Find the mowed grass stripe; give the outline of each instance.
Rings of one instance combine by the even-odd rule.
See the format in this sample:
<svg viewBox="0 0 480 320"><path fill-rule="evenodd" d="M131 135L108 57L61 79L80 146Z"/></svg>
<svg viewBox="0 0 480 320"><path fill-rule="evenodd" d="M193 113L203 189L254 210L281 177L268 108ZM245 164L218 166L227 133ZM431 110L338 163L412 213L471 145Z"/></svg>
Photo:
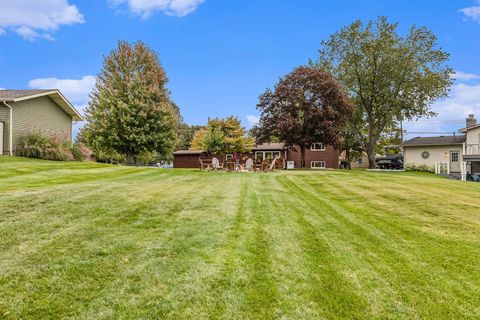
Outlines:
<svg viewBox="0 0 480 320"><path fill-rule="evenodd" d="M404 173L396 175L358 171L279 171L272 174L236 174L124 167L96 164L21 160L0 156L0 178L0 193L0 291L0 318L152 319L301 319L342 318L349 319L480 318L480 251L478 231L480 185L446 180L431 175Z"/></svg>
<svg viewBox="0 0 480 320"><path fill-rule="evenodd" d="M358 228L349 227L351 236L361 236L363 240L351 242L361 244L359 252L365 252L368 247L376 248L372 260L369 254L362 257L362 261L372 261L371 266L383 275L384 279L389 277L392 287L403 288L403 297L411 297L413 288L422 287L422 296L417 297L413 294L414 299L407 300L408 304L426 304L430 311L427 315L434 316L437 305L444 300L444 290L451 290L458 294L473 280L478 283L477 273L470 274L475 278L455 280L454 274L446 275L443 265L447 264L449 268L459 271L462 264L458 264L448 255L448 251L452 249L446 242L436 243L432 250L433 255L424 256L423 260L419 255L429 251L433 240L421 233L415 234L415 230L408 231L404 234L414 234L412 238L423 239L418 242L419 250L418 254L412 244L418 243L406 242L400 235L387 233L380 237L371 238L372 230L381 230L386 231L387 219L381 219L382 214L390 214L388 209L379 210L372 207L360 211L358 207L353 210L342 208L344 202L328 194L330 190L335 190L337 186L334 181L324 181L323 185L330 185L331 188L320 189L310 194L309 199L319 198L323 202L335 209L330 211L338 217L345 216L344 222L348 226L357 225ZM469 267L473 265L469 262L478 255L478 248L476 252L459 250L455 253L459 258L465 254L468 258L462 260L467 263ZM457 301L464 304L465 309L472 307L471 301ZM394 208L399 204L387 203L384 208ZM438 291L434 283L443 286L447 286ZM305 184L301 184L301 190L309 190ZM365 203L369 202L369 197L364 195ZM444 250L445 254L438 254L438 250ZM448 279L439 280L444 276ZM369 215L375 212L375 216ZM379 257L382 261L376 261ZM425 272L427 268L431 272ZM413 273L416 277L410 277ZM311 175L308 180L312 179Z"/></svg>

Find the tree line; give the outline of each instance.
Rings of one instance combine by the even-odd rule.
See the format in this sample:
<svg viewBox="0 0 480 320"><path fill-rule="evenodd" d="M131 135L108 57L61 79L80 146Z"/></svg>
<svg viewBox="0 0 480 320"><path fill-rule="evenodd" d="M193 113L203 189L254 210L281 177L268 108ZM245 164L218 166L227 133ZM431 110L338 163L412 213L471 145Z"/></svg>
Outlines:
<svg viewBox="0 0 480 320"><path fill-rule="evenodd" d="M137 163L142 158L170 158L174 149L199 149L214 153L250 150L255 143L279 141L300 145L303 167L305 150L311 144L318 141L335 146L344 152L347 161L351 161L363 152L368 153L370 168L375 167L375 157L381 146L401 143L401 122L434 115L430 107L436 99L446 97L452 81L453 70L447 65L449 54L439 47L436 36L428 28L412 26L403 37L398 32L398 23L392 23L384 16L365 24L359 20L341 29L322 42L318 57L279 79L277 84L260 95L257 108L261 114L259 123L248 132L235 117L209 119L207 126L190 126L183 122L179 108L172 100L166 86L168 80L156 53L141 42L130 44L123 41L105 58L86 112L87 125L81 130L80 139L90 147L97 156L108 158L116 158L129 164Z"/></svg>

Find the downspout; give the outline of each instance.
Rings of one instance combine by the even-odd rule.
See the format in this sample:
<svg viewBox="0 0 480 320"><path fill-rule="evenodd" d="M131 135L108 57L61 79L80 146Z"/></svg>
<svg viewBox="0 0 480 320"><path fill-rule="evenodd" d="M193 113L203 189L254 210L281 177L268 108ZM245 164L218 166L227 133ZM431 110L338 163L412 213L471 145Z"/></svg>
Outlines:
<svg viewBox="0 0 480 320"><path fill-rule="evenodd" d="M13 110L11 106L9 105L4 101L2 101L4 105L10 109L9 116L9 152L10 156L13 156Z"/></svg>

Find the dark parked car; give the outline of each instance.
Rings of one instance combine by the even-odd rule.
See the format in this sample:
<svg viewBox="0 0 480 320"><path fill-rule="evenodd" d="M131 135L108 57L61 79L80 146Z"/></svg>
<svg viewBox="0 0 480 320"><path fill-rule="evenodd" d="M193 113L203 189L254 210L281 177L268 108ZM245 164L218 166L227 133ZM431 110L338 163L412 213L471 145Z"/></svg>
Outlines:
<svg viewBox="0 0 480 320"><path fill-rule="evenodd" d="M377 167L381 169L402 170L404 166L403 163L403 156L399 154L394 154L396 155L391 155L377 158L376 161Z"/></svg>

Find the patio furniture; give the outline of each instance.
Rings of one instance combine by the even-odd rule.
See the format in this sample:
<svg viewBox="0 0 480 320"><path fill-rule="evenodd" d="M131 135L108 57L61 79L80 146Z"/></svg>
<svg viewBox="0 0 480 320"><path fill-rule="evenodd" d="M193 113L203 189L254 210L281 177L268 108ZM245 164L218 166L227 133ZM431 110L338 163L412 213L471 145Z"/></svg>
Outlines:
<svg viewBox="0 0 480 320"><path fill-rule="evenodd" d="M224 164L219 162L219 160L215 157L213 158L212 159L212 164L213 170L223 170L224 168Z"/></svg>
<svg viewBox="0 0 480 320"><path fill-rule="evenodd" d="M208 171L212 169L212 160L204 159L199 158L200 166L200 170L203 171Z"/></svg>
<svg viewBox="0 0 480 320"><path fill-rule="evenodd" d="M269 167L271 162L269 161L271 160L266 159L262 161L260 170L266 172L268 167Z"/></svg>
<svg viewBox="0 0 480 320"><path fill-rule="evenodd" d="M275 169L276 161L278 160L277 156L276 158L274 158L270 165L265 168L265 172L273 172Z"/></svg>
<svg viewBox="0 0 480 320"><path fill-rule="evenodd" d="M225 169L228 171L235 171L236 167L236 163L232 161L227 161L225 165Z"/></svg>
<svg viewBox="0 0 480 320"><path fill-rule="evenodd" d="M245 169L248 171L253 171L255 170L254 163L252 158L248 158L246 161L245 165Z"/></svg>

